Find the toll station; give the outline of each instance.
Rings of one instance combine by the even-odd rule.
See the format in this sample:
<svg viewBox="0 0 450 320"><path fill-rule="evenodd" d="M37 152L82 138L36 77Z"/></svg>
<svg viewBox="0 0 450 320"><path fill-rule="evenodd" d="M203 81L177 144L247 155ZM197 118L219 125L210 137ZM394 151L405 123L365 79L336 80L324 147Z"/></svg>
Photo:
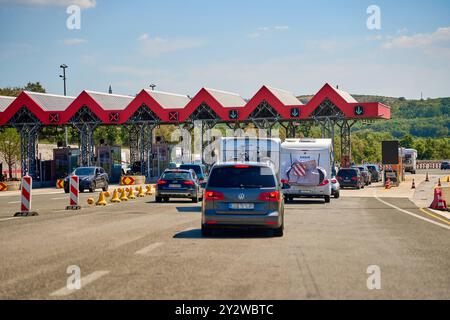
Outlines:
<svg viewBox="0 0 450 320"><path fill-rule="evenodd" d="M12 127L17 129L21 137L21 169L22 175L28 174L33 177L40 168L37 161L36 152L39 130L46 126L62 127L67 126L74 127L79 134L79 148L60 148L55 150L49 176L53 180L71 172L76 166L84 166L97 165L103 167L111 177L111 183L120 180L121 162L121 150L119 146L94 145L93 133L100 126L120 125L126 127L129 133L130 163L140 165L140 173L149 178L157 174L154 147L167 152L153 136L154 129L160 125L172 125L192 132L195 127L194 123L200 123L202 142L202 150L208 142L205 132L219 124L224 124L232 130L244 129L250 124L259 129L265 129L270 134L273 127L278 124L286 129L286 137L295 137L301 128L305 126L320 125L322 137L334 139L337 133L341 138L341 167L349 166L351 162L351 128L356 123L390 119L390 107L378 102L358 102L349 94L326 83L312 98L308 103L304 104L292 93L284 90L264 86L248 101L237 94L203 87L193 98L183 95L145 89L135 96L130 96L95 92L86 90L76 97L28 92L23 92L15 99L1 97L0 120L0 127ZM156 162L170 160L157 157Z"/></svg>

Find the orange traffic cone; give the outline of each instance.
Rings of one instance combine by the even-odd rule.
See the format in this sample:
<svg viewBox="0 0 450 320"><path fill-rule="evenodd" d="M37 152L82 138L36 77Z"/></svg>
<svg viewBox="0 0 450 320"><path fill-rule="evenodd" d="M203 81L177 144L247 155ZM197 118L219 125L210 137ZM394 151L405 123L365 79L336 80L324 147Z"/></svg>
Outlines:
<svg viewBox="0 0 450 320"><path fill-rule="evenodd" d="M411 189L416 189L415 182L414 178L412 181L412 185Z"/></svg>
<svg viewBox="0 0 450 320"><path fill-rule="evenodd" d="M119 197L119 194L117 189L114 189L114 191L112 197L110 201L112 203L120 203L121 201Z"/></svg>
<svg viewBox="0 0 450 320"><path fill-rule="evenodd" d="M96 203L97 206L101 205L104 206L107 204L105 197L105 195L103 191L101 191L99 195L99 198L97 202Z"/></svg>
<svg viewBox="0 0 450 320"><path fill-rule="evenodd" d="M120 200L123 201L128 201L128 197L127 196L124 188L121 188L121 195Z"/></svg>
<svg viewBox="0 0 450 320"><path fill-rule="evenodd" d="M145 197L145 194L143 190L142 186L139 186L139 188L136 188L138 192L138 195L136 196L141 197Z"/></svg>
<svg viewBox="0 0 450 320"><path fill-rule="evenodd" d="M440 210L447 210L447 207L446 202L442 197L442 192L440 188L436 188L434 192L434 199L431 205L430 206L431 209Z"/></svg>
<svg viewBox="0 0 450 320"><path fill-rule="evenodd" d="M149 185L147 185L146 188L146 195L152 195L153 194L152 189L153 188Z"/></svg>
<svg viewBox="0 0 450 320"><path fill-rule="evenodd" d="M129 191L128 196L129 199L136 199L136 196L134 194L133 189L131 186L128 191Z"/></svg>

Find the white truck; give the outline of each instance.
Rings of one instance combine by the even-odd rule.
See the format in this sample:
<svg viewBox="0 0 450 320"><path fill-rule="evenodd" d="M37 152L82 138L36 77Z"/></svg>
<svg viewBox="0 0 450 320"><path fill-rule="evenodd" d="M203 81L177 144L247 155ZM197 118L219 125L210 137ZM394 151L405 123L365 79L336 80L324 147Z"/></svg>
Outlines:
<svg viewBox="0 0 450 320"><path fill-rule="evenodd" d="M413 174L417 173L416 172L417 166L417 160L418 154L417 150L414 149L402 148L402 159L405 172L409 172Z"/></svg>
<svg viewBox="0 0 450 320"><path fill-rule="evenodd" d="M218 162L260 162L272 164L277 175L280 181L290 186L290 188L284 190L285 198L288 202L299 197L322 198L328 203L331 196L331 177L333 161L332 144L331 139L287 139L283 144L279 138L227 137L221 138L218 152Z"/></svg>
<svg viewBox="0 0 450 320"><path fill-rule="evenodd" d="M295 198L323 198L326 204L330 202L331 192L331 178L333 162L333 148L331 139L287 139L281 146L280 173L281 181L290 185L289 189L284 190L286 201L291 201Z"/></svg>

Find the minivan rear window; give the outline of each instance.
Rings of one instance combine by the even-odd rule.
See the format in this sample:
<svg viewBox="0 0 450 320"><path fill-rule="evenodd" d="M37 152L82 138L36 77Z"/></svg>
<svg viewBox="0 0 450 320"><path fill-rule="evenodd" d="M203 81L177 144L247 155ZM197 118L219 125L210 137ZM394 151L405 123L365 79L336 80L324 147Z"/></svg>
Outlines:
<svg viewBox="0 0 450 320"><path fill-rule="evenodd" d="M340 169L338 173L338 176L346 176L350 177L357 176L357 169Z"/></svg>
<svg viewBox="0 0 450 320"><path fill-rule="evenodd" d="M275 179L271 169L266 167L259 167L251 166L243 168L244 167L235 167L231 166L229 167L218 167L213 169L210 175L208 183L208 187L225 188L274 188L276 185Z"/></svg>
<svg viewBox="0 0 450 320"><path fill-rule="evenodd" d="M171 180L188 180L192 179L191 176L191 174L187 172L167 172L163 174L162 179Z"/></svg>

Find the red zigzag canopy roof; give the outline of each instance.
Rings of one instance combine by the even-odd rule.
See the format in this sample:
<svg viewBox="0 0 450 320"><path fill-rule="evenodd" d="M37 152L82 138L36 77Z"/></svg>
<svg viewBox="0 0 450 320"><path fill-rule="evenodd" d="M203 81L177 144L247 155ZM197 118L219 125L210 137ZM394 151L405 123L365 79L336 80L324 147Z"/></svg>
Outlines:
<svg viewBox="0 0 450 320"><path fill-rule="evenodd" d="M390 119L390 107L377 102L369 103L359 103L348 93L325 84L305 106L293 94L287 91L264 86L247 102L237 94L206 88L202 88L192 99L187 96L158 91L142 90L136 97L89 91L85 90L77 97L68 97L57 95L36 93L24 91L17 98L5 97L0 97L0 126L8 125L14 114L24 107L30 111L44 125L66 125L81 108L86 107L91 111L105 124L125 124L141 107L147 108L156 120L162 123L174 123L188 121L198 108L205 105L223 121L249 121L256 108L264 101L275 110L280 120L310 120L313 113L323 101L328 100L338 107L347 119ZM230 110L234 112L235 118L230 117ZM354 110L358 109L363 110L360 114Z"/></svg>

